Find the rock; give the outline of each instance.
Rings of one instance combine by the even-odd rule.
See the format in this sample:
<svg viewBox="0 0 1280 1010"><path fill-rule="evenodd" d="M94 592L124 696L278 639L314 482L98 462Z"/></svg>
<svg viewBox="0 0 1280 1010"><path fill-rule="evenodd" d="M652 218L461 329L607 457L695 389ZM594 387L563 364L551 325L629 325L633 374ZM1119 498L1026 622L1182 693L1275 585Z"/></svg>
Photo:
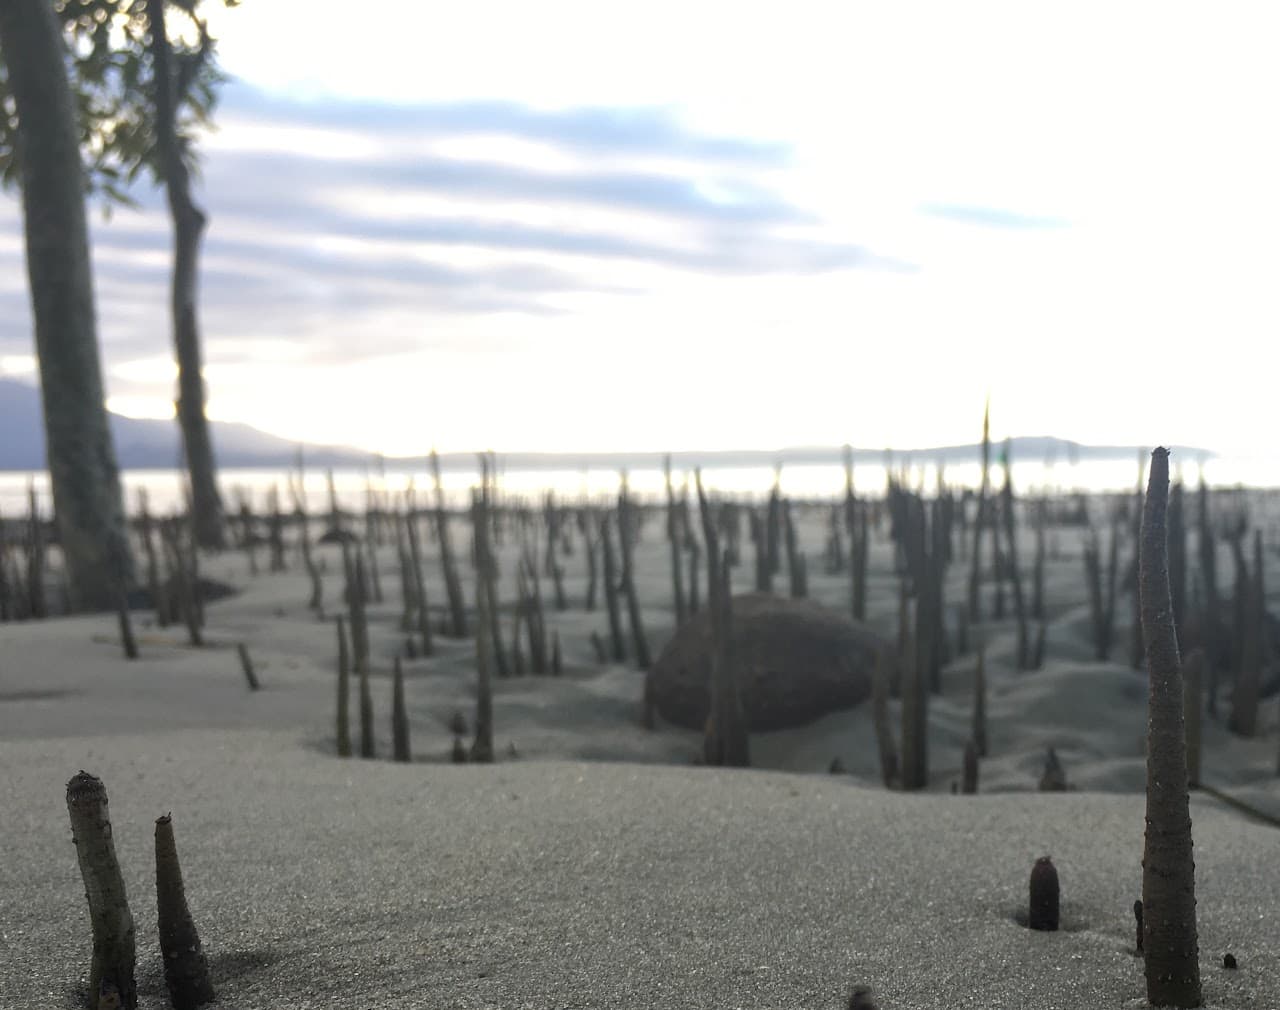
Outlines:
<svg viewBox="0 0 1280 1010"><path fill-rule="evenodd" d="M765 731L805 725L830 712L853 707L869 697L877 651L889 644L871 629L808 599L788 599L758 592L734 597L732 639L744 709L751 731ZM709 679L712 638L709 614L705 609L675 632L650 671L652 697L657 710L665 720L688 729L703 730L709 711Z"/></svg>

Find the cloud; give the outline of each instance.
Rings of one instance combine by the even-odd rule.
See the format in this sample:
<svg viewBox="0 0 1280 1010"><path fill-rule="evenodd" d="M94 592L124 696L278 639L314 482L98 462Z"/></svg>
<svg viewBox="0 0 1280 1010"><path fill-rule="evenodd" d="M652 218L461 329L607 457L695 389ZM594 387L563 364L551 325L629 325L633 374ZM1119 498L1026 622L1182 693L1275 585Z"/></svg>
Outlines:
<svg viewBox="0 0 1280 1010"><path fill-rule="evenodd" d="M708 223L731 222L763 226L814 222L812 217L765 188L746 179L716 179L718 196L709 195L702 176L683 177L664 172L603 170L548 171L501 162L425 155L413 156L391 155L358 159L300 154L287 151L228 151L208 161L206 190L220 194L224 205L234 210L243 199L260 200L267 195L282 196L305 189L318 194L346 187L376 188L390 195L438 194L460 199L487 201L563 202L570 205L601 206Z"/></svg>
<svg viewBox="0 0 1280 1010"><path fill-rule="evenodd" d="M355 362L431 349L462 353L506 346L523 332L518 321L570 315L586 300L635 299L666 277L806 276L843 270L903 267L826 230L818 218L776 188L789 153L785 145L747 138L705 136L686 128L662 108L537 110L510 101L403 105L351 101L301 102L231 84L217 115L224 125L217 143L206 143L196 196L210 215L199 276L206 361L217 367L241 366L275 353L304 365ZM140 181L133 194L140 207L91 217L99 330L108 367L169 353L168 291L172 234L162 193ZM0 291L0 351L27 353L31 328L25 288ZM553 150L564 157L524 160L519 145L449 147L450 138L510 137ZM0 228L20 235L20 213L13 202L0 207ZM299 142L294 128L326 130L320 142ZM17 277L21 252L0 257ZM131 382L127 392L141 394L146 383Z"/></svg>
<svg viewBox="0 0 1280 1010"><path fill-rule="evenodd" d="M690 158L696 160L777 166L785 164L790 152L786 144L749 139L698 135L682 127L670 110L661 107L617 108L590 107L558 110L536 109L511 101L478 101L397 104L336 98L304 100L273 95L235 81L227 86L221 105L222 113L254 123L408 137L497 135L544 143L557 147L589 152Z"/></svg>
<svg viewBox="0 0 1280 1010"><path fill-rule="evenodd" d="M1030 215L1002 209L958 204L927 203L920 206L920 211L925 215L959 223L993 228L1019 230L1052 229L1067 227L1069 222L1061 218Z"/></svg>

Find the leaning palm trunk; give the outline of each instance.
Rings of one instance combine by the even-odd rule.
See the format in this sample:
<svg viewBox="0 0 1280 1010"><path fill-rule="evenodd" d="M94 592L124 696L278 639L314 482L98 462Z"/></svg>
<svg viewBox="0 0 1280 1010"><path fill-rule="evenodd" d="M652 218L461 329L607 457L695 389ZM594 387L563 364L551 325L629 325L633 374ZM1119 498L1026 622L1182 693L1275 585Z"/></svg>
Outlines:
<svg viewBox="0 0 1280 1010"><path fill-rule="evenodd" d="M106 413L98 344L78 133L64 62L65 52L53 6L43 0L8 0L0 5L0 60L4 64L17 118L27 260L51 482L60 543L69 577L70 605L77 610L115 610L130 567L119 475Z"/></svg>
<svg viewBox="0 0 1280 1010"><path fill-rule="evenodd" d="M218 548L225 546L222 507L216 483L212 441L206 416L197 310L198 266L199 248L207 217L191 198L190 175L183 160L175 123L176 105L181 96L175 94L171 52L164 21L165 0L146 0L154 81L155 130L161 168L174 228L174 258L171 288L174 343L179 375L179 393L176 406L191 487L196 540L201 547Z"/></svg>
<svg viewBox="0 0 1280 1010"><path fill-rule="evenodd" d="M1144 953L1148 1000L1152 1006L1197 1007L1201 1005L1194 885L1194 873L1181 667L1174 624L1167 555L1168 450L1158 447L1152 454L1147 494L1142 517L1139 572L1139 592L1143 643L1150 673L1146 807L1146 831L1143 864Z"/></svg>

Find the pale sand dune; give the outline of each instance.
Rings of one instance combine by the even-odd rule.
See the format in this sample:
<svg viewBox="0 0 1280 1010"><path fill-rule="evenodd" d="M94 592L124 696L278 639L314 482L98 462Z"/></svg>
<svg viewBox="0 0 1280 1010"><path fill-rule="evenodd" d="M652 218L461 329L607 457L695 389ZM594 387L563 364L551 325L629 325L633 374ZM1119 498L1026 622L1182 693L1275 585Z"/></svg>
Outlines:
<svg viewBox="0 0 1280 1010"><path fill-rule="evenodd" d="M140 629L143 659L123 661L107 617L0 626L0 839L0 1008L72 1006L88 965L89 932L62 791L80 767L103 777L137 923L144 1008L167 1006L155 946L151 845L153 819L172 810L191 900L226 1007L838 1007L855 981L875 987L882 1009L947 1007L1072 1008L1146 1005L1130 910L1142 882L1145 679L1124 664L1128 631L1123 599L1113 663L1091 660L1079 547L1063 534L1063 557L1049 566L1049 658L1043 671L1014 673L1012 622L987 627L991 752L977 797L905 796L881 790L868 711L838 712L808 727L752 737L754 772L693 769L699 734L639 727L640 675L622 666L596 667L588 635L605 627L604 613L584 614L581 553L566 559L571 611L547 616L562 635L568 676L497 682L496 748L518 752L491 768L446 766L449 715L474 707L471 644L437 639L438 655L406 663L414 766L333 757L334 626L305 611L306 583L298 572L249 580L241 557L209 559L205 573L247 588L209 608L208 649L187 649L181 629ZM1205 998L1212 1007L1280 1009L1280 833L1199 794L1192 798ZM1206 722L1205 780L1278 815L1276 699L1270 698L1257 740L1243 741ZM968 730L973 656L955 659L930 710L932 793L948 792ZM1016 923L1035 856L1052 853L1063 883L1064 932L1037 935ZM666 550L652 524L639 553L642 598L655 655L671 626ZM374 608L375 707L382 755L389 750L390 659L403 640L394 602ZM875 545L871 623L890 634L897 616L887 545ZM846 578L820 573L821 530L806 526L812 594L844 609ZM1076 793L1041 795L1033 791L1049 744L1059 753ZM248 692L231 645L248 641L265 690ZM777 774L824 771L838 755L852 776ZM964 565L952 569L950 599L962 600ZM325 600L334 609L340 586L331 573ZM1220 968L1225 950L1239 958L1238 973ZM384 588L398 586L383 551ZM735 580L748 589L749 556Z"/></svg>

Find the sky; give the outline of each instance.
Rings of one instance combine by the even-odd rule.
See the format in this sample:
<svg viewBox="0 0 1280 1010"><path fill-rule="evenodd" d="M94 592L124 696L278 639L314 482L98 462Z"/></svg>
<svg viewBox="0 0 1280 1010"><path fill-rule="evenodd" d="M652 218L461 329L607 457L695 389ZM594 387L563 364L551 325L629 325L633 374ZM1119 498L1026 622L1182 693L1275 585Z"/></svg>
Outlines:
<svg viewBox="0 0 1280 1010"><path fill-rule="evenodd" d="M1268 453L1276 377L1280 148L1274 139L1280 72L1272 53L1280 16L1261 4L990 4L477 2L442 4L389 0L370 8L321 0L246 0L231 11L206 0L228 84L203 150L197 197L211 216L203 257L201 304L210 415L295 438L403 455L456 450L626 451L838 445L915 448L976 440L988 395L994 436L1051 434L1088 443L1193 445L1234 453ZM160 193L139 183L140 211L92 212L96 294L109 406L132 416L171 416L174 391L167 304L170 229ZM0 195L0 374L35 377L18 200Z"/></svg>

